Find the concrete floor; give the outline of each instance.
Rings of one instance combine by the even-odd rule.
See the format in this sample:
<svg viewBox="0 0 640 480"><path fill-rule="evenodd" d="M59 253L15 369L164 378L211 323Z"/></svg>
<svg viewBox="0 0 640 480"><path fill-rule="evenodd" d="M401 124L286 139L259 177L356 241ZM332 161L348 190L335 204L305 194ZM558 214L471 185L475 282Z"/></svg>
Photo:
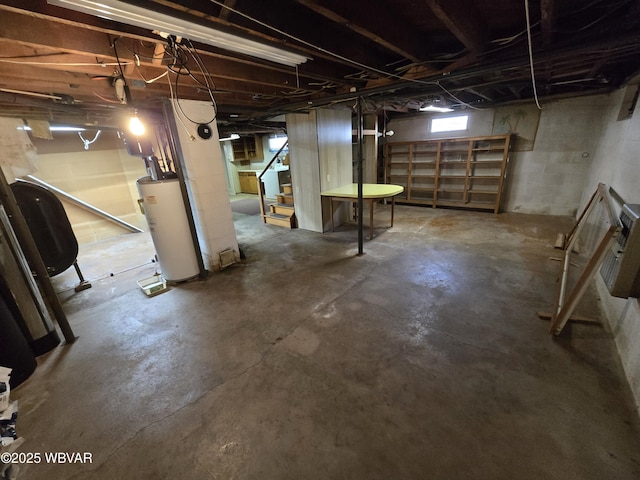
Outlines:
<svg viewBox="0 0 640 480"><path fill-rule="evenodd" d="M135 283L154 272L153 251L145 235L133 235L81 250L80 263L94 288L74 294L73 276L56 280L78 341L39 358L39 367L31 378L11 394L20 401L19 433L26 438L23 452L90 452L93 463L23 465L20 479L54 479L381 479L640 479L640 422L612 340L605 327L572 324L558 338L548 335L548 323L537 318L536 311L551 309L558 263L551 260L556 233L569 231L571 219L514 214L494 214L398 206L393 229L378 228L374 240L365 242L365 255L357 256L356 232L351 224L327 235L263 225L258 216L234 214L239 242L247 257L245 262L148 299ZM378 206L375 223L388 226L389 206ZM598 316L598 300L591 294L581 309ZM109 243L116 255L104 264Z"/></svg>

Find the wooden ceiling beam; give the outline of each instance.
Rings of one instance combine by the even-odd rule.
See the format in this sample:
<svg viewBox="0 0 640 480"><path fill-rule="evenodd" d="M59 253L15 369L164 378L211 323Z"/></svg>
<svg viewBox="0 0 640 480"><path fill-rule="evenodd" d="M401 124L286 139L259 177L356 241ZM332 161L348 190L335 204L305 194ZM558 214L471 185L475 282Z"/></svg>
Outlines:
<svg viewBox="0 0 640 480"><path fill-rule="evenodd" d="M446 27L471 53L476 54L481 52L484 47L486 36L485 30L481 24L481 16L473 3L463 0L426 0L427 5L430 7L434 14Z"/></svg>
<svg viewBox="0 0 640 480"><path fill-rule="evenodd" d="M298 0L296 1L318 14L323 16L332 21L340 25L357 33L367 39L372 41L393 52L416 63L420 63L423 61L412 53L396 44L371 31L367 28L359 24L357 19L349 19L330 9L311 0Z"/></svg>
<svg viewBox="0 0 640 480"><path fill-rule="evenodd" d="M9 11L0 16L0 43L7 46L3 51L4 56L20 56L20 52L36 54L49 54L53 53L77 55L87 60L88 72L97 73L90 63L94 63L99 69L101 64L110 64L116 62L113 38L105 33L28 16ZM244 62L221 55L209 52L200 51L201 57L210 72L223 72L216 77L241 81L247 84L254 83L258 86L266 86L286 90L296 89L300 86L313 90L318 89L308 85L312 83L337 80L323 76L319 77L300 74L296 77L296 72L290 69L283 71L249 62ZM155 64L151 61L155 53L155 43L147 47L136 38L123 38L119 39L118 55L123 63L131 63L135 59L140 63L157 69L158 75L167 67ZM13 44L16 49L17 55L9 54ZM72 46L69 41L69 37L75 39ZM138 52L137 58L133 55L132 50ZM39 60L49 62L45 58ZM17 48L24 47L23 51Z"/></svg>
<svg viewBox="0 0 640 480"><path fill-rule="evenodd" d="M49 6L42 0L29 5L29 11L19 8L20 0L5 0L6 5L0 5L0 34L6 38L19 42L46 45L72 53L90 53L95 55L113 57L112 42L114 38L125 38L138 44L149 43L154 47L163 41L149 31L109 21L88 15L82 15L59 8ZM337 59L329 55L303 48L298 51L315 58L296 69L249 57L242 57L220 49L196 44L199 54L217 58L217 70L244 69L243 75L252 75L256 77L279 73L288 80L288 84L294 84L298 78L308 77L314 81L338 83L351 87L361 87L365 82L345 80L345 76L352 71L353 66L349 61ZM290 44L251 30L239 28L249 37L253 36L280 45L284 48L291 48ZM195 15L192 10L166 0L156 0L163 8L173 7L183 14L187 9ZM234 24L201 13L202 18L228 27ZM128 51L118 52L127 57ZM63 18L61 11L70 16ZM83 50L76 50L81 45ZM153 51L148 56L153 57ZM281 83L286 86L287 81Z"/></svg>
<svg viewBox="0 0 640 480"><path fill-rule="evenodd" d="M556 0L540 0L541 27L543 43L545 46L549 46L552 42L553 38L553 33L556 23Z"/></svg>
<svg viewBox="0 0 640 480"><path fill-rule="evenodd" d="M112 62L115 58L113 42L116 38L128 45L117 49L121 59L131 60L134 58L131 50L139 51L141 56L153 58L155 53L154 49L159 39L150 34L146 37L118 32L65 22L40 16L28 15L9 10L0 14L0 36L8 41L37 48L57 49L62 52L92 56ZM302 85L307 81L328 81L345 83L343 76L339 74L332 77L330 73L312 74L313 69L306 66L298 69L298 73L289 67L262 63L254 60L245 60L221 53L200 49L198 51L202 57L210 57L214 63L213 70L226 72L228 78L237 78L258 83L284 86L295 85L300 78ZM148 43L151 47L144 47Z"/></svg>
<svg viewBox="0 0 640 480"><path fill-rule="evenodd" d="M0 88L23 90L27 84L29 91L48 93L55 92L86 100L96 100L99 95L111 101L117 101L111 75L105 75L103 79L99 74L93 78L81 70L76 72L47 66L4 64L3 75L0 81ZM246 82L221 78L213 78L214 96L226 101L233 96L240 98L281 98L287 100L300 92L296 89L257 85ZM146 83L141 88L134 81L139 76L132 76L127 79L135 101L154 97L169 97L171 93L166 78L152 83ZM186 75L180 78L178 87L180 97L195 99L208 100L209 96L204 86ZM136 71L141 73L148 79L157 76L158 70L141 66ZM171 81L175 83L175 75L171 73Z"/></svg>
<svg viewBox="0 0 640 480"><path fill-rule="evenodd" d="M231 10L228 8L221 8L220 15L219 13L219 18L223 20L228 20L231 13ZM224 0L224 5L227 7L234 8L236 4L236 0Z"/></svg>

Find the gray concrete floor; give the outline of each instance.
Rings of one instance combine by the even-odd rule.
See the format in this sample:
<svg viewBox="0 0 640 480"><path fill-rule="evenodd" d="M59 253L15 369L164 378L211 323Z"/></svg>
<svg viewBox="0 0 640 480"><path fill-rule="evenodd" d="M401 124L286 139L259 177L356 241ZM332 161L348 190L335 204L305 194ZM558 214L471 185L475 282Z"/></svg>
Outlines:
<svg viewBox="0 0 640 480"><path fill-rule="evenodd" d="M26 438L23 452L90 452L93 463L23 465L20 478L31 479L384 479L640 479L640 422L611 337L605 328L576 324L567 327L560 338L548 335L548 323L537 318L536 311L552 309L558 263L551 260L556 233L569 231L571 219L514 214L494 214L398 206L393 229L377 228L374 240L365 242L364 256L357 256L356 231L351 224L325 234L264 225L258 216L234 215L239 242L248 259L202 281L183 284L148 299L135 283L154 272L153 250L146 236L133 234L82 249L79 262L94 288L74 294L73 275L55 280L78 340L41 357L35 374L12 393L20 402L19 433ZM599 316L598 299L590 292L581 312ZM375 223L388 226L389 206L379 205Z"/></svg>

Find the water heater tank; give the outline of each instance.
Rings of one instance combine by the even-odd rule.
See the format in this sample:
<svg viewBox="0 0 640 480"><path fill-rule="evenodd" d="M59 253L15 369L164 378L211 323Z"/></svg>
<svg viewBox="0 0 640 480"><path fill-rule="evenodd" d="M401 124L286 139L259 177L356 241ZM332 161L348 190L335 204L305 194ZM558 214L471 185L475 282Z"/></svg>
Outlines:
<svg viewBox="0 0 640 480"><path fill-rule="evenodd" d="M152 239L157 253L162 275L165 280L177 282L191 279L199 274L199 264L193 243L186 212L178 179L153 180L148 176L138 179L137 184L138 191L141 197L139 201L148 223Z"/></svg>

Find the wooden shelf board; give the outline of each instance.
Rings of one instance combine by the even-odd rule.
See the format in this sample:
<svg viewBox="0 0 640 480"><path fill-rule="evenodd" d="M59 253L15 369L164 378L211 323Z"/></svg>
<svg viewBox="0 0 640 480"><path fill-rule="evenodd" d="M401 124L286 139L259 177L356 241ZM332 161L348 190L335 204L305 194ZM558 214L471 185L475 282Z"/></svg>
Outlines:
<svg viewBox="0 0 640 480"><path fill-rule="evenodd" d="M385 148L387 153L386 168L407 169L406 175L388 174L389 179L403 179L409 184L406 203L421 204L498 211L501 186L506 177L505 169L508 159L510 135L494 135L490 136L466 137L389 143ZM437 198L414 198L411 193L429 195L434 194ZM403 158L403 162L392 160L393 155ZM430 169L431 166L435 167L434 175ZM433 178L434 187L430 186ZM446 198L438 198L439 194Z"/></svg>
<svg viewBox="0 0 640 480"><path fill-rule="evenodd" d="M396 196L396 203L411 204L433 205L433 199L431 198L421 198L423 197L418 198L400 199L399 200Z"/></svg>
<svg viewBox="0 0 640 480"><path fill-rule="evenodd" d="M470 189L466 191L470 194L488 194L497 195L499 192L495 190L484 190L474 189Z"/></svg>

